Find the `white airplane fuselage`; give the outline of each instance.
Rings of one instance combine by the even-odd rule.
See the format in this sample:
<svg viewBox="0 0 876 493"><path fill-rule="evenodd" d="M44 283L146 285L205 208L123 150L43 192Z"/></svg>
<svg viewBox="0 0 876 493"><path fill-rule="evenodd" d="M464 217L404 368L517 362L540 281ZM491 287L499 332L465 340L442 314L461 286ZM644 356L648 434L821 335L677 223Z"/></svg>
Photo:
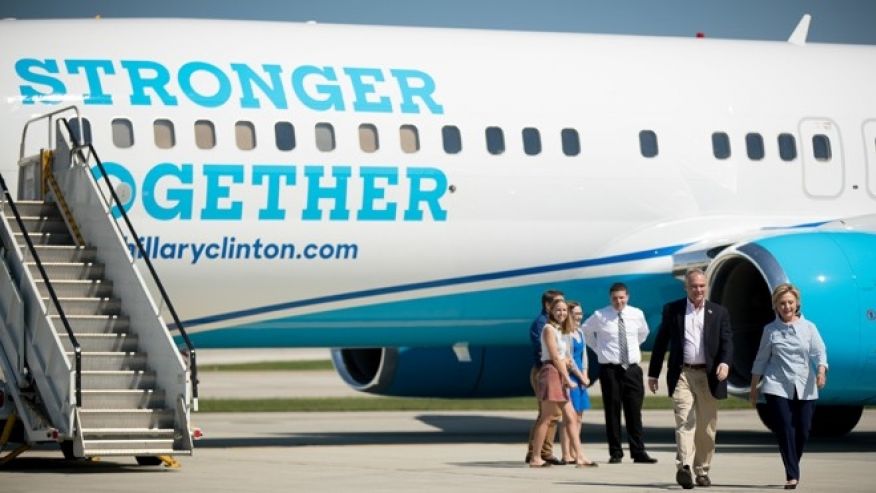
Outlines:
<svg viewBox="0 0 876 493"><path fill-rule="evenodd" d="M655 332L661 304L684 294L672 275L674 253L703 244L727 244L768 231L870 215L876 205L876 47L722 40L190 20L86 20L82 21L4 21L0 30L1 170L8 183L16 183L21 127L33 116L74 103L89 122L92 142L128 201L127 208L187 326L203 346L297 345L351 347L527 344L526 328L544 288L558 285L590 311L607 303L607 286L620 279L632 285L632 303L644 308ZM45 130L29 131L26 155L44 146ZM206 149L195 133L213 125L216 144ZM580 153L562 145L571 130L578 135ZM716 157L715 140L727 137L729 156ZM115 142L113 134L129 127L134 144ZM173 145L155 136L173 125ZM779 138L791 143L792 155L780 156ZM501 129L503 150L486 135ZM452 134L458 130L462 149L454 153ZM294 127L294 149L288 149L288 123ZM656 137L656 156L648 145L649 131ZM334 147L328 146L327 123L334 133Z"/></svg>

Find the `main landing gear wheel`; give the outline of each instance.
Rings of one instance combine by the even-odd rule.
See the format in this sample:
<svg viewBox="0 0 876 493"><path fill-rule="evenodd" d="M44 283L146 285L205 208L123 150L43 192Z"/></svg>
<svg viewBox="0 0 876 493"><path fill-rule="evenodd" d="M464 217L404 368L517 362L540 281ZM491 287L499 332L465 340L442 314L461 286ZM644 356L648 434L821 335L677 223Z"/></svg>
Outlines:
<svg viewBox="0 0 876 493"><path fill-rule="evenodd" d="M135 458L138 465L145 466L157 466L162 464L161 458L156 456L136 456Z"/></svg>

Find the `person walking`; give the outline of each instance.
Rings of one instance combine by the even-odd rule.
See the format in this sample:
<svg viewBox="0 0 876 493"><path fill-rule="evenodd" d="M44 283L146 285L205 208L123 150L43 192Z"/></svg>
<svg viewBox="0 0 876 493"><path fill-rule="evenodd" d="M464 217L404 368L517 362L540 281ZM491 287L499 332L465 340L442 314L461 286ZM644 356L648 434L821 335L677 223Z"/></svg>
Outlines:
<svg viewBox="0 0 876 493"><path fill-rule="evenodd" d="M768 414L785 468L786 480L785 489L796 489L800 479L800 462L809 434L819 389L825 387L828 364L825 345L815 325L801 317L801 296L799 290L790 283L783 283L776 287L772 294L773 307L777 315L776 319L764 328L759 347L751 372L750 400L753 407L757 404L760 392L765 395ZM757 387L763 378L762 389Z"/></svg>
<svg viewBox="0 0 876 493"><path fill-rule="evenodd" d="M717 400L727 398L727 381L733 349L730 316L725 308L704 298L707 288L706 276L701 269L691 269L684 275L687 297L666 304L652 351L648 374L648 384L652 393L656 393L666 351L670 351L666 378L669 395L672 399L676 425L676 481L685 489L692 489L695 481L696 485L706 487L711 485L709 474L714 453L717 427Z"/></svg>

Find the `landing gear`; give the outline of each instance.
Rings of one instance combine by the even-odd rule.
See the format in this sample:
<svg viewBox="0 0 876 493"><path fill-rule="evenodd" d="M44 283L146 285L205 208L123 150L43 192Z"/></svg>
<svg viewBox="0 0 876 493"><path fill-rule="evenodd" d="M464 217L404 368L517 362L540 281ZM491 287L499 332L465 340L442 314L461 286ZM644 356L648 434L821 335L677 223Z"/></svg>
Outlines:
<svg viewBox="0 0 876 493"><path fill-rule="evenodd" d="M841 437L851 432L857 424L863 412L863 406L858 406L820 405L816 404L811 431L811 436L824 437ZM756 406L758 415L762 422L768 429L772 430L770 419L765 404L759 404Z"/></svg>

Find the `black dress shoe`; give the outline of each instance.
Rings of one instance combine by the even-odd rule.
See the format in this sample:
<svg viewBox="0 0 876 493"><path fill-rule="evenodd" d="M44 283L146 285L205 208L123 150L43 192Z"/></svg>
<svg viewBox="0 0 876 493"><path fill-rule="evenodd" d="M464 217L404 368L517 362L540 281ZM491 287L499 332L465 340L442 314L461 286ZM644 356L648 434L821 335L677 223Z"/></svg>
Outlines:
<svg viewBox="0 0 876 493"><path fill-rule="evenodd" d="M652 457L647 454L643 454L643 455L633 457L633 462L636 463L644 463L651 464L656 463L659 461L657 459Z"/></svg>
<svg viewBox="0 0 876 493"><path fill-rule="evenodd" d="M611 456L608 462L610 464L618 464L622 462L622 457L616 456Z"/></svg>
<svg viewBox="0 0 876 493"><path fill-rule="evenodd" d="M695 481L697 486L704 487L710 487L712 483L707 475L701 475L696 477Z"/></svg>
<svg viewBox="0 0 876 493"><path fill-rule="evenodd" d="M694 482L692 476L691 471L689 466L685 465L677 471L676 478L677 483L682 486L683 489L694 489Z"/></svg>

